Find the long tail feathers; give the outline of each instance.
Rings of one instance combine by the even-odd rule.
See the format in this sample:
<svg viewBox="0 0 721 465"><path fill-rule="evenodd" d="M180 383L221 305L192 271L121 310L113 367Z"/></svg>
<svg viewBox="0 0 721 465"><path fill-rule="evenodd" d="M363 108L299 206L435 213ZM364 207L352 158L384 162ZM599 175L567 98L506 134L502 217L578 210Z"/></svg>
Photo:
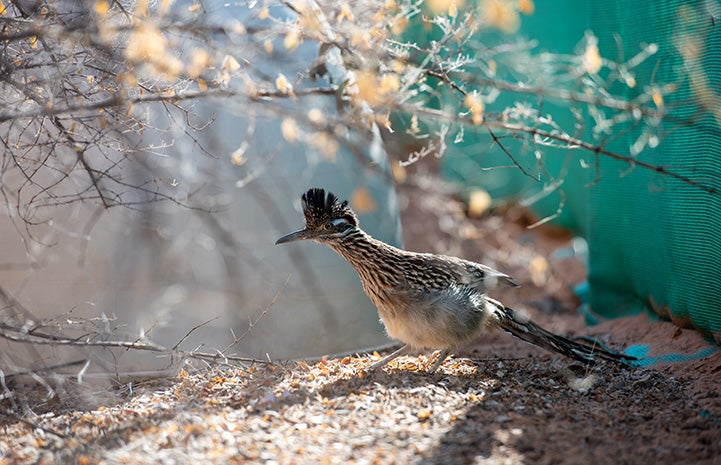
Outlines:
<svg viewBox="0 0 721 465"><path fill-rule="evenodd" d="M528 319L521 316L511 309L492 299L488 299L489 303L495 307L499 325L502 329L527 342L550 351L559 353L579 361L590 364L595 364L598 358L626 364L636 359L635 357L609 352L601 347L582 344L552 333L544 329Z"/></svg>

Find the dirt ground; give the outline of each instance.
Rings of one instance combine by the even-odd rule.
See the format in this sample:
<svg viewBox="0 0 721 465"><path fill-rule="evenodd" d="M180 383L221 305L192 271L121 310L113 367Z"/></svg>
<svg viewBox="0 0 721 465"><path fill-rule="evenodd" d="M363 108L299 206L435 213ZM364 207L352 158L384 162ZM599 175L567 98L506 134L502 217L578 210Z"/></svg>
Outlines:
<svg viewBox="0 0 721 465"><path fill-rule="evenodd" d="M369 354L310 362L261 363L245 368L218 368L197 371L183 370L174 378L119 384L113 396L105 396L102 388L77 394L97 400L91 410L73 410L65 400L43 406L36 417L0 416L0 463L151 464L199 463L530 464L721 464L721 400L718 380L721 376L721 351L695 361L631 369L603 363L591 369L552 355L503 334L490 334L445 362L435 374L426 373L433 354L401 357L384 369L367 375L362 369L381 355ZM650 355L674 353L691 354L710 346L696 333L640 315L585 328L572 287L584 280L585 269L578 258L563 258L572 238L553 228L525 229L530 220L520 209L500 209L485 218L470 220L464 215L462 205L443 193L406 185L399 189L406 246L413 250L448 253L492 265L516 277L524 286L495 296L551 330L563 334L592 336L617 350L640 344L650 345Z"/></svg>

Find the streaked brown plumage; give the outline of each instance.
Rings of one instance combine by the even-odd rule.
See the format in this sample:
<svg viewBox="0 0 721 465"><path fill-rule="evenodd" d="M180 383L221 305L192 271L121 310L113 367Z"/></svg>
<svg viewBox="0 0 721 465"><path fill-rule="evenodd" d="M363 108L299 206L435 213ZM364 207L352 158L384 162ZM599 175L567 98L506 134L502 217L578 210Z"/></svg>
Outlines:
<svg viewBox="0 0 721 465"><path fill-rule="evenodd" d="M276 244L309 239L327 245L347 261L357 272L366 293L377 308L388 335L405 343L404 347L371 366L377 368L410 349L441 349L441 353L430 371L434 371L452 350L468 343L484 329L497 326L527 342L586 363L595 363L597 357L618 362L633 360L633 358L575 342L545 330L497 301L486 296L486 292L500 284L518 287L517 283L509 276L484 265L454 257L401 250L371 237L359 228L357 217L346 201L340 202L334 195L319 188L312 188L302 195L302 205L307 227L276 240Z"/></svg>

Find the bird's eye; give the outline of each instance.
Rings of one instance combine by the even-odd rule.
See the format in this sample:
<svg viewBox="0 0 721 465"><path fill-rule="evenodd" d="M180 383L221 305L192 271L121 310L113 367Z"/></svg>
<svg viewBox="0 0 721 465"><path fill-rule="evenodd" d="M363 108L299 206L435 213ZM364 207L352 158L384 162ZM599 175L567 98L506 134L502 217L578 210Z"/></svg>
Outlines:
<svg viewBox="0 0 721 465"><path fill-rule="evenodd" d="M334 224L332 223L325 223L324 225L324 229L327 230L331 230L333 228Z"/></svg>

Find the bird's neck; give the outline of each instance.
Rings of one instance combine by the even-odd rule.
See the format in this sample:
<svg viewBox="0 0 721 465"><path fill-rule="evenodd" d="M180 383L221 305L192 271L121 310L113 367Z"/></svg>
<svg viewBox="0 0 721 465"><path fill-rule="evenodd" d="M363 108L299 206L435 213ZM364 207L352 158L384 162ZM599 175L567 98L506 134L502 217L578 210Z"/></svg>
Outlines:
<svg viewBox="0 0 721 465"><path fill-rule="evenodd" d="M360 229L356 228L337 242L329 243L329 247L346 260L356 271L365 285L373 281L378 285L390 286L398 281L394 272L393 261L401 258L403 251L372 237Z"/></svg>

